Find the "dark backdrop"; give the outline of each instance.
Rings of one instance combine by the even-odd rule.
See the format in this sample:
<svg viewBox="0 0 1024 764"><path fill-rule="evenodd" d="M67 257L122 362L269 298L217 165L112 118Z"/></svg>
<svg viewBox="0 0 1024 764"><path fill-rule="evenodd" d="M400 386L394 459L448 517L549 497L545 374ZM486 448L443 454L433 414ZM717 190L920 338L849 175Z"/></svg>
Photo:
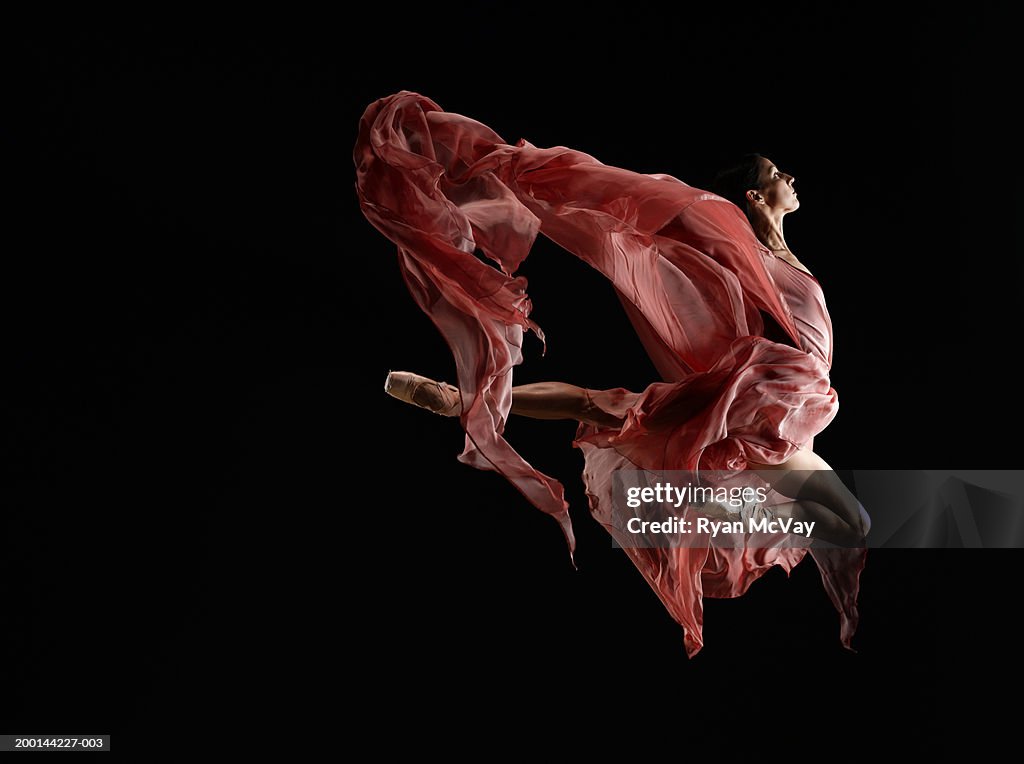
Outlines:
<svg viewBox="0 0 1024 764"><path fill-rule="evenodd" d="M104 25L28 33L18 52L8 144L8 244L3 257L5 520L2 562L4 726L8 732L108 733L168 747L190 740L169 730L225 730L285 746L297 731L339 731L343 697L370 716L435 723L423 746L473 726L650 739L637 720L689 728L699 719L775 736L768 723L814 724L845 741L889 727L915 736L1017 663L1008 628L1017 551L871 551L863 578L856 656L840 648L837 618L809 557L790 576L775 568L739 600L706 602L705 651L688 661L679 629L632 566L586 512L572 422L511 421L506 436L534 465L565 482L578 534L578 572L573 570L559 529L500 478L456 463L463 439L458 424L396 402L381 391L389 368L454 380L454 364L444 343L403 287L392 247L359 213L351 154L359 118L370 101L408 88L492 127L509 142L572 146L613 164L706 185L722 160L758 150L796 176L803 207L787 219L787 240L824 286L836 329L833 380L842 406L815 447L836 468L1019 468L1019 385L1007 358L1019 345L1020 183L1009 111L1017 81L1002 34L1008 19L973 6L957 17L829 11L562 10L481 4L410 11L375 6L329 23L246 20L220 26L147 24L120 32ZM549 353L532 337L516 382L557 379L595 387L642 388L656 377L607 283L576 258L542 238L523 267ZM596 727L569 722L574 711L589 715Z"/></svg>

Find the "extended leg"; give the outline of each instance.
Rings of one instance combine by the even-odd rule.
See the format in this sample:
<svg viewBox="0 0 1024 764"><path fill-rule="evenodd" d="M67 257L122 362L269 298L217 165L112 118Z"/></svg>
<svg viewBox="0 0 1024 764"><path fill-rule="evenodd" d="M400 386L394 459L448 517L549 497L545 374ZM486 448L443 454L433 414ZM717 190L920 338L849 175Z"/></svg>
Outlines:
<svg viewBox="0 0 1024 764"><path fill-rule="evenodd" d="M512 387L511 413L538 419L571 419L603 427L620 427L623 421L595 406L586 388L560 382L540 382ZM444 416L458 416L461 412L461 396L455 386L410 372L393 371L388 374L385 384L385 391L391 396Z"/></svg>
<svg viewBox="0 0 1024 764"><path fill-rule="evenodd" d="M748 466L783 495L798 500L791 505L781 505L781 512L800 519L814 520L822 523L820 537L837 543L862 541L870 529L870 518L862 505L839 478L825 460L811 450L802 449L786 462L775 465L750 462ZM823 514L822 509L834 515L834 519Z"/></svg>
<svg viewBox="0 0 1024 764"><path fill-rule="evenodd" d="M604 427L616 427L622 425L622 420L610 415L594 405L586 388L562 382L540 382L512 387L511 413L536 419L571 419Z"/></svg>

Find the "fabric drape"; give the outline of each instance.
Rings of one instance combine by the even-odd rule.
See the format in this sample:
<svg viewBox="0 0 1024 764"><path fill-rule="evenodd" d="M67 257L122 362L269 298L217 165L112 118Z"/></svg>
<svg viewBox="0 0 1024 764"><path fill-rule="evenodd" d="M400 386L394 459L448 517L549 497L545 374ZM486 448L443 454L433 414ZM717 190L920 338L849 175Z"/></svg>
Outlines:
<svg viewBox="0 0 1024 764"><path fill-rule="evenodd" d="M739 471L751 460L776 465L811 443L835 416L839 400L829 381L831 327L817 281L805 274L779 275L780 264L757 239L743 212L728 200L664 174L643 174L603 164L588 154L563 146L539 148L522 139L512 145L477 120L449 112L419 93L404 90L369 104L362 116L353 155L359 204L368 221L397 246L400 270L411 295L443 335L455 359L466 439L460 462L504 475L532 504L559 522L572 554L576 544L561 483L531 466L502 436L511 405L514 366L521 364L524 331L545 337L532 318L526 279L514 275L541 233L607 276L661 378L640 392L622 388L589 391L596 405L624 420L620 428L600 428L581 422L573 442L586 456L583 477L592 515L611 532L612 474L619 469ZM702 648L702 597L737 597L775 564L788 572L810 551L829 595L841 616L841 642L848 648L858 620L856 597L866 549L815 549L793 541L745 543L742 538L706 547L624 548L683 631L687 653L692 656Z"/></svg>

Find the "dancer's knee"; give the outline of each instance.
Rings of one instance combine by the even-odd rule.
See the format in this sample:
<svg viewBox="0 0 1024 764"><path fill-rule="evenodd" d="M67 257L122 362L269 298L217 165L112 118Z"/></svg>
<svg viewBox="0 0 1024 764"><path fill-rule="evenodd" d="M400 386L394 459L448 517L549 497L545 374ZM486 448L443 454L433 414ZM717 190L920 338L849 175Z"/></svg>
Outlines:
<svg viewBox="0 0 1024 764"><path fill-rule="evenodd" d="M580 413L579 419L584 422L593 424L604 427L622 427L623 420L607 412L601 408L594 402L589 390L586 388L579 388L581 396Z"/></svg>
<svg viewBox="0 0 1024 764"><path fill-rule="evenodd" d="M858 504L860 519L860 526L859 530L862 536L866 537L870 531L871 525L870 517L862 505Z"/></svg>

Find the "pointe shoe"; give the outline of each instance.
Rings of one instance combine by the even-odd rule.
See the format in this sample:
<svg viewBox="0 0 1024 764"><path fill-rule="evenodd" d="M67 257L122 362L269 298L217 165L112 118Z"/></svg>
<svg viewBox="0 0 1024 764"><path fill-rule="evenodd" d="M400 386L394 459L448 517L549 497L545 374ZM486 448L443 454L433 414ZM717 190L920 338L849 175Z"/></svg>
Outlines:
<svg viewBox="0 0 1024 764"><path fill-rule="evenodd" d="M387 376L384 389L390 396L446 417L460 416L462 411L461 394L458 388L445 382L439 382L410 372L392 371Z"/></svg>

